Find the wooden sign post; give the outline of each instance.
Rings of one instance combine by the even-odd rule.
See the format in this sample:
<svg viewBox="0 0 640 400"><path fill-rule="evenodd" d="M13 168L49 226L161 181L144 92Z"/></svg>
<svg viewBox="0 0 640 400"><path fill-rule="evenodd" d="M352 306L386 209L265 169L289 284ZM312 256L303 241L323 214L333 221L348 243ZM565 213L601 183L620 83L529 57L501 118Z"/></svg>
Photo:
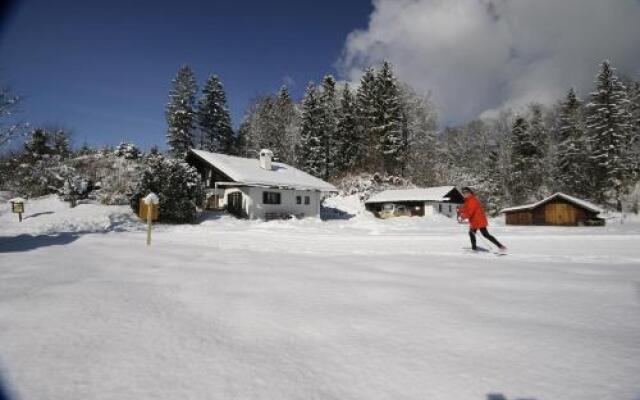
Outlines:
<svg viewBox="0 0 640 400"><path fill-rule="evenodd" d="M24 205L25 201L24 199L20 198L15 198L10 200L12 211L13 213L17 213L19 218L19 222L22 222L22 214L24 213L25 209Z"/></svg>
<svg viewBox="0 0 640 400"><path fill-rule="evenodd" d="M147 208L146 210L147 230L147 236L146 243L148 247L151 243L151 235L152 221L158 218L158 210L159 200L158 196L154 193L149 193L143 200L143 201Z"/></svg>

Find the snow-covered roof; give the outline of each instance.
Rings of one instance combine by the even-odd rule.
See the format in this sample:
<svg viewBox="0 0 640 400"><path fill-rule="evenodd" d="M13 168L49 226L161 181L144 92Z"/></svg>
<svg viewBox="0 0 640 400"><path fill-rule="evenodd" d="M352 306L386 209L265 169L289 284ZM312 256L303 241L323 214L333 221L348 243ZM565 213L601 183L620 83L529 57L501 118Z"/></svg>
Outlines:
<svg viewBox="0 0 640 400"><path fill-rule="evenodd" d="M19 202L23 202L22 203L26 202L26 200L20 197L15 197L17 198L13 198L8 201L11 202L15 203Z"/></svg>
<svg viewBox="0 0 640 400"><path fill-rule="evenodd" d="M456 189L455 186L442 186L438 187L394 190L386 190L376 194L367 200L365 203L388 203L414 201L446 201L450 200L447 196L452 190Z"/></svg>
<svg viewBox="0 0 640 400"><path fill-rule="evenodd" d="M600 208L593 204L587 201L579 199L575 197L559 192L550 196L535 203L515 207L505 208L499 212L504 213L519 211L523 211L533 209L538 207L556 198L561 198L565 200L578 206L593 212L598 213L603 212Z"/></svg>
<svg viewBox="0 0 640 400"><path fill-rule="evenodd" d="M245 158L232 156L200 150L192 149L190 151L198 157L211 165L233 180L233 182L251 186L267 186L274 187L291 188L303 190L316 190L330 192L337 192L336 187L331 184L287 164L272 161L271 170L266 170L260 167L260 163L259 159Z"/></svg>

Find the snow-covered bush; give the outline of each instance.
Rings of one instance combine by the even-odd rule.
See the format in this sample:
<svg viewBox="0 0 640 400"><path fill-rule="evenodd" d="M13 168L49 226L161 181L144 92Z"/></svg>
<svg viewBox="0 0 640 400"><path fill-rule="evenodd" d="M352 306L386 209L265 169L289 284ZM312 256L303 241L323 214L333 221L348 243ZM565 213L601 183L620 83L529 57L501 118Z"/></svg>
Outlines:
<svg viewBox="0 0 640 400"><path fill-rule="evenodd" d="M62 200L69 202L72 208L76 206L78 200L87 198L88 195L93 188L91 180L84 174L68 164L63 164L51 171L55 179L57 184L52 187L58 194Z"/></svg>
<svg viewBox="0 0 640 400"><path fill-rule="evenodd" d="M147 167L142 174L140 182L133 189L133 193L130 198L130 204L134 212L138 211L140 199L152 192L157 194L160 198L159 213L159 220L166 222L185 223L192 222L196 216L196 205L201 202L203 195L203 190L200 177L196 170L184 162L162 156L156 156L147 158Z"/></svg>
<svg viewBox="0 0 640 400"><path fill-rule="evenodd" d="M90 194L90 198L103 204L110 205L124 205L129 204L129 198L131 194L131 187L133 187L139 182L144 166L144 160L140 159L129 159L117 156L113 153L106 153L98 152L93 154L77 157L75 160L77 168L85 172L95 184L95 190Z"/></svg>
<svg viewBox="0 0 640 400"><path fill-rule="evenodd" d="M116 148L114 152L115 156L124 158L129 160L133 160L137 159L141 157L142 153L135 144L131 143L121 142Z"/></svg>
<svg viewBox="0 0 640 400"><path fill-rule="evenodd" d="M1 178L0 185L0 190L8 190L13 192L20 196L27 197L35 197L53 193L54 191L51 187L55 185L56 181L51 171L60 166L62 162L60 155L49 155L47 154L34 156L26 153L19 153L4 158L0 163L0 174Z"/></svg>

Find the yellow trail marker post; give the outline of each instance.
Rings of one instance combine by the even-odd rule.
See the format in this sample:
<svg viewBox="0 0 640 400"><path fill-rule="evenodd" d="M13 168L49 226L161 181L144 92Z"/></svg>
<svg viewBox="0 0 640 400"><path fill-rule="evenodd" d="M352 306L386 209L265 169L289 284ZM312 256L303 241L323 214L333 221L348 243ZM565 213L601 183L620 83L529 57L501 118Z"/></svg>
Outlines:
<svg viewBox="0 0 640 400"><path fill-rule="evenodd" d="M158 208L159 200L158 196L154 193L150 193L142 200L146 206L147 233L146 243L148 247L151 243L151 239L152 221L158 219Z"/></svg>

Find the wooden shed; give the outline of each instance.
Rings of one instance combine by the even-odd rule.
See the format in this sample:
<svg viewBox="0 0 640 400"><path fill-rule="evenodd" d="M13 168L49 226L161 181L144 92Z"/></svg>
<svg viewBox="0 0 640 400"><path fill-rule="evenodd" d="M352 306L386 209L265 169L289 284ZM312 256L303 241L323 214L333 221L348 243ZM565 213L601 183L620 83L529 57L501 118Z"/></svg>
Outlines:
<svg viewBox="0 0 640 400"><path fill-rule="evenodd" d="M573 226L585 225L592 226L603 226L605 221L597 216L602 210L594 205L588 202L563 193L557 193L536 203L503 209L500 213L505 213L506 225L540 225Z"/></svg>

